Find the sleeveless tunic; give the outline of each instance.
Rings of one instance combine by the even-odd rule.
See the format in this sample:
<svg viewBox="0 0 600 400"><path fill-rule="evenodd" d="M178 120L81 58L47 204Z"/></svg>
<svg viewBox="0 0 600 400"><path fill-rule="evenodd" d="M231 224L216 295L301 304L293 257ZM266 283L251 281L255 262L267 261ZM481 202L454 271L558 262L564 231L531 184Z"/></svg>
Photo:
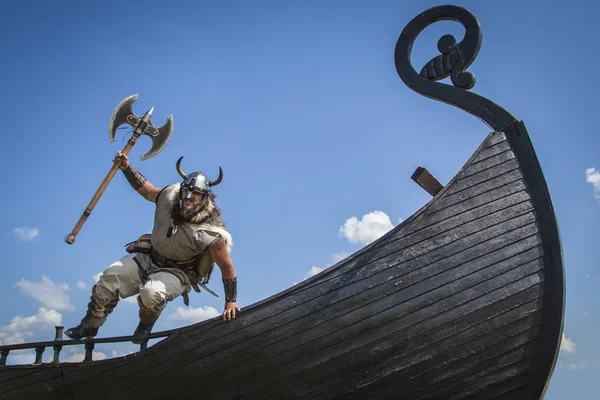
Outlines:
<svg viewBox="0 0 600 400"><path fill-rule="evenodd" d="M171 210L174 204L173 197L178 201L178 187L175 191L175 185L169 185L159 195L157 199L154 221L154 225L151 238L153 248L165 257L178 261L184 261L189 260L203 253L222 236L218 232L210 230L205 226L188 222L179 224L177 232L169 238L166 235L170 226L171 214Z"/></svg>

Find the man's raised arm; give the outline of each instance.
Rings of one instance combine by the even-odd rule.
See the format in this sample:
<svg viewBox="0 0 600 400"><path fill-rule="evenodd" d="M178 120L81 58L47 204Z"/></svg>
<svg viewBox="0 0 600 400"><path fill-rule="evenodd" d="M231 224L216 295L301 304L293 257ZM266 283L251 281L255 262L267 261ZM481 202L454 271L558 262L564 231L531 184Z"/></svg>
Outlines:
<svg viewBox="0 0 600 400"><path fill-rule="evenodd" d="M149 201L155 203L157 199L157 197L161 190L152 184L139 172L131 165L128 159L128 156L119 151L113 162L120 163L119 167L132 187L144 198Z"/></svg>

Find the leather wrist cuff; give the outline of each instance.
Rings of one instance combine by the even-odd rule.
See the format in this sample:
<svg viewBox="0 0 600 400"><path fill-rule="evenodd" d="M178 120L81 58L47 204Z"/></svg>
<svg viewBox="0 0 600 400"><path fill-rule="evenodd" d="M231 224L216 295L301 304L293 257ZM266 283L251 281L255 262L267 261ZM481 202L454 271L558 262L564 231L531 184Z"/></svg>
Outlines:
<svg viewBox="0 0 600 400"><path fill-rule="evenodd" d="M236 302L237 294L237 277L235 277L231 279L222 279L224 285L224 289L226 302Z"/></svg>
<svg viewBox="0 0 600 400"><path fill-rule="evenodd" d="M133 166L129 165L126 169L122 170L126 178L130 184L136 191L142 187L147 180L143 175L136 170Z"/></svg>

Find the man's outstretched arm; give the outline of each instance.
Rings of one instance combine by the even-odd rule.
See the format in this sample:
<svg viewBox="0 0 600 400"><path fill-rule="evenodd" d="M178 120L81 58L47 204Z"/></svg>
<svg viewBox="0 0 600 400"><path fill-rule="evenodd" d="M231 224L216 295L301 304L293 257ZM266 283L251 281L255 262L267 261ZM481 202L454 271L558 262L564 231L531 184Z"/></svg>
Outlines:
<svg viewBox="0 0 600 400"><path fill-rule="evenodd" d="M128 159L128 156L119 151L116 156L114 162L120 162L119 167L132 187L144 198L149 201L155 203L158 195L162 189L156 187L152 184L139 172L131 165Z"/></svg>
<svg viewBox="0 0 600 400"><path fill-rule="evenodd" d="M219 240L209 248L211 255L215 262L219 267L221 271L225 294L226 299L223 314L223 320L230 320L236 318L236 312L240 312L240 309L237 305L237 278L235 269L231 260L227 246L224 240Z"/></svg>

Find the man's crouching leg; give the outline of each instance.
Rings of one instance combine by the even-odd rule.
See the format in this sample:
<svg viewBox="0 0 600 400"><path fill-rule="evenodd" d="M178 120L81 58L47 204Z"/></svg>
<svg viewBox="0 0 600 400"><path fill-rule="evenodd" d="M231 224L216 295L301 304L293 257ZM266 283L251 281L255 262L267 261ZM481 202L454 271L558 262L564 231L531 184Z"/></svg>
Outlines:
<svg viewBox="0 0 600 400"><path fill-rule="evenodd" d="M128 297L137 293L141 282L139 276L138 267L134 260L134 255L127 255L120 260L114 263L105 270L92 290L92 293L86 314L83 318L78 326L66 330L65 333L70 339L80 339L84 337L95 337L98 333L99 327L103 325L106 320L108 315L113 311L119 301L120 296L124 298Z"/></svg>
<svg viewBox="0 0 600 400"><path fill-rule="evenodd" d="M140 296L138 296L138 303L140 307L139 316L140 321L133 335L132 342L135 344L140 344L145 342L148 340L153 327L166 305L166 301L158 305L151 308L146 307L142 301Z"/></svg>
<svg viewBox="0 0 600 400"><path fill-rule="evenodd" d="M116 299L112 296L107 296L108 293L98 293L103 291L101 286L95 285L92 289L92 293L86 314L83 318L78 326L73 328L68 329L64 332L70 339L80 339L84 337L95 337L98 333L99 327L103 325L107 317L115 308L119 300L118 290L117 288Z"/></svg>
<svg viewBox="0 0 600 400"><path fill-rule="evenodd" d="M156 273L151 276L141 290L137 298L140 308L139 315L140 321L133 335L132 342L136 344L140 344L147 341L155 323L166 306L168 301L180 294L173 295L173 291L178 289L173 287L173 275L168 273ZM174 286L181 286L177 284Z"/></svg>

